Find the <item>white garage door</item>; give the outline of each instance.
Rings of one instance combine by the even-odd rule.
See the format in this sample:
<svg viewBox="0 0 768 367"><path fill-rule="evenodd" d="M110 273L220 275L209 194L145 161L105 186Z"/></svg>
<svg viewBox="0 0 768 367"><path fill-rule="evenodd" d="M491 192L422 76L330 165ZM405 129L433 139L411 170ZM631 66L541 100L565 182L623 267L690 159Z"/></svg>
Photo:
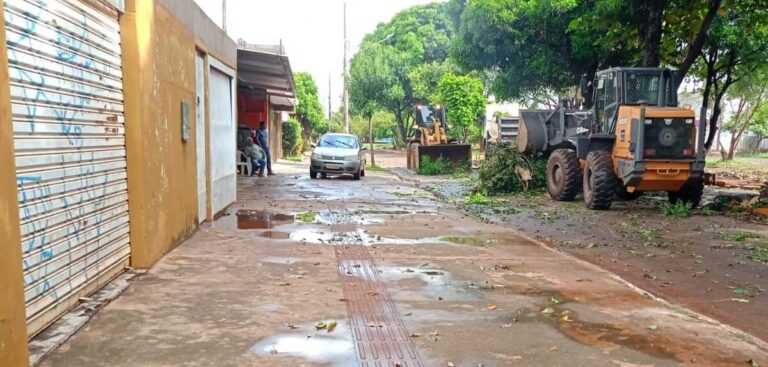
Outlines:
<svg viewBox="0 0 768 367"><path fill-rule="evenodd" d="M234 118L232 87L232 78L228 75L215 68L211 68L209 77L210 135L210 167L212 191L211 209L214 214L222 210L235 201L236 197L236 161L237 157L236 140L236 128Z"/></svg>
<svg viewBox="0 0 768 367"><path fill-rule="evenodd" d="M116 12L105 8L96 9L77 0L8 0L4 3L10 73L14 137L20 209L25 295L29 332L33 335L75 304L79 297L96 289L122 271L129 258L129 239L124 116L119 27Z"/></svg>
<svg viewBox="0 0 768 367"><path fill-rule="evenodd" d="M205 61L202 55L196 55L196 145L197 169L198 214L198 223L205 221L207 217L206 159L205 98Z"/></svg>

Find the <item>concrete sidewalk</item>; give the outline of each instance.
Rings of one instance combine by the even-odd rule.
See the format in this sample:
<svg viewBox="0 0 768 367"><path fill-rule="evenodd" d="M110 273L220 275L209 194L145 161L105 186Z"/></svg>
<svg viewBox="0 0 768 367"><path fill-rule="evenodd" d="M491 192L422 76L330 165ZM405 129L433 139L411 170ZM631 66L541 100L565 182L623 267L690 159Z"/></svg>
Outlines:
<svg viewBox="0 0 768 367"><path fill-rule="evenodd" d="M347 179L309 180L305 162L276 164L277 177L239 179L239 201L228 210L229 214L202 228L146 274L136 279L123 295L100 311L86 327L43 362L42 366L355 366L374 361L373 355L359 353L368 335L373 346L379 329L406 331L406 336L389 335L396 343L415 346L419 355L403 362L395 355L380 354L378 361L411 366L615 366L748 366L750 360L761 365L768 364L768 352L752 338L706 318L653 300L609 273L587 263L549 249L513 230L477 222L427 193L386 173L369 172L360 182ZM397 317L359 322L354 302L363 302L356 287L366 290L361 296L374 307L391 305ZM316 321L337 322L333 331L315 329ZM292 219L293 214L310 212L300 217L312 223ZM377 291L367 291L378 284L384 286Z"/></svg>

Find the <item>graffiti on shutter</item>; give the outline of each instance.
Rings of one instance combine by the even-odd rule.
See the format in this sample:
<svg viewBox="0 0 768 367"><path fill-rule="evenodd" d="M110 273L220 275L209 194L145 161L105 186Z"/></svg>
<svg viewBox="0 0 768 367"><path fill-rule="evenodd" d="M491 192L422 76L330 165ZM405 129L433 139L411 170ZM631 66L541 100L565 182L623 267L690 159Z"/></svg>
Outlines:
<svg viewBox="0 0 768 367"><path fill-rule="evenodd" d="M129 256L129 244L125 133L119 26L116 12L105 13L80 1L55 0L45 1L8 0L4 2L13 121L14 141L20 208L25 295L29 334L35 334L76 303L79 297L98 288L122 271Z"/></svg>

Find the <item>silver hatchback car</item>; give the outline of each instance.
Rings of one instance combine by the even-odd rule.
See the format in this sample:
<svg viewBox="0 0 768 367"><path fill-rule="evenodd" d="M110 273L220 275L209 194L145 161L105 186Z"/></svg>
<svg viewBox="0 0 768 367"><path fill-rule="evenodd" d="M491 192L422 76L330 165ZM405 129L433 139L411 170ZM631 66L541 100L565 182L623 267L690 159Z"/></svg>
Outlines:
<svg viewBox="0 0 768 367"><path fill-rule="evenodd" d="M310 177L314 179L319 174L325 177L329 174L351 174L355 180L359 180L361 176L365 176L366 158L366 148L361 145L359 140L356 135L331 133L321 136L317 144L313 146L313 151L311 155Z"/></svg>

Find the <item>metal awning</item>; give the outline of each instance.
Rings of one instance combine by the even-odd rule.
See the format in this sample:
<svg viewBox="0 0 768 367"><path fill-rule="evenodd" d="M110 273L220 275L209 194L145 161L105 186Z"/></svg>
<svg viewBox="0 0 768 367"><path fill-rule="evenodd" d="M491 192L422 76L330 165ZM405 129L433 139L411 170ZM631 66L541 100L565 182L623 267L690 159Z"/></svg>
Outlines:
<svg viewBox="0 0 768 367"><path fill-rule="evenodd" d="M283 45L256 45L248 44L241 40L238 41L237 64L237 72L239 84L253 89L274 90L290 96L295 95L295 85L289 59L284 50Z"/></svg>
<svg viewBox="0 0 768 367"><path fill-rule="evenodd" d="M269 102L272 107L272 109L276 111L280 111L293 112L295 108L295 100L292 98L283 96L271 95L269 97Z"/></svg>

